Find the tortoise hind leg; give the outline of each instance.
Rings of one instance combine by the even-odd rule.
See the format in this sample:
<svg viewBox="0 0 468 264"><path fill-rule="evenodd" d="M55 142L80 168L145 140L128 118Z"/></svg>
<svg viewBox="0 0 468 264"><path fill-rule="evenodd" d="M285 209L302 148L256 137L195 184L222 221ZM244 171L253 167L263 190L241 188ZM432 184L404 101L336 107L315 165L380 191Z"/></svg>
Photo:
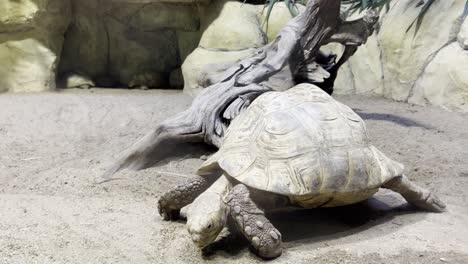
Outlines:
<svg viewBox="0 0 468 264"><path fill-rule="evenodd" d="M282 243L280 233L265 216L264 214L250 197L250 193L247 187L241 183L232 188L227 200L231 215L237 227L250 242L261 257L266 258L274 258L280 256L282 251L281 245Z"/></svg>
<svg viewBox="0 0 468 264"><path fill-rule="evenodd" d="M401 175L394 178L389 181L381 187L386 188L396 192L402 195L409 203L414 205L425 210L436 212L441 212L445 211L446 205L434 194L428 190L421 187L417 185L408 179L405 175Z"/></svg>
<svg viewBox="0 0 468 264"><path fill-rule="evenodd" d="M165 220L175 220L179 218L180 210L183 207L191 203L203 192L211 185L211 182L208 180L197 175L196 177L188 180L182 184L178 185L164 193L160 198L158 202L158 209L159 213L163 218Z"/></svg>

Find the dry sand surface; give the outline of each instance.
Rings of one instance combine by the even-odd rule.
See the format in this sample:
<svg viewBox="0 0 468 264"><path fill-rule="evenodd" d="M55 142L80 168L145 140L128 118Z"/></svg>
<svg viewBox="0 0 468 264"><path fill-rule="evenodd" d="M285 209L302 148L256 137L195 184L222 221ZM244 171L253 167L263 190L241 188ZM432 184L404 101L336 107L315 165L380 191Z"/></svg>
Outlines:
<svg viewBox="0 0 468 264"><path fill-rule="evenodd" d="M190 175L202 161L200 157L211 150L206 147L187 157L169 160L163 165L137 172L125 171L118 174L116 180L101 184L94 183L117 155L168 116L185 109L192 99L177 91L140 91L91 89L39 94L4 94L0 96L0 263L258 263L263 261L250 252L245 241L231 235L203 255L190 241L183 222L164 222L156 212L156 203L159 195L183 179L179 174ZM421 212L409 206L395 193L381 191L367 202L347 207L277 213L270 216L273 222L284 235L284 255L270 263L468 263L468 114L447 112L438 108L420 107L374 98L367 99L355 96L337 98L354 108L365 120L375 145L391 157L404 163L408 176L419 184L437 192L448 205L448 212L440 214Z"/></svg>

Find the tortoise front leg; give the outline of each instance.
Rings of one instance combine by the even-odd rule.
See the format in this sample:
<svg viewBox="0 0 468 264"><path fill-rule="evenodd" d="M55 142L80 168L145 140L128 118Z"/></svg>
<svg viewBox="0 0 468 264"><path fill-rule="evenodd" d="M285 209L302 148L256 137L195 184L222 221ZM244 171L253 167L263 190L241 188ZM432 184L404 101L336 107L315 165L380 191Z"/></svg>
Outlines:
<svg viewBox="0 0 468 264"><path fill-rule="evenodd" d="M444 212L446 209L446 205L434 194L428 190L421 187L417 185L408 179L405 175L401 175L392 179L381 187L386 188L399 193L410 203L422 209L435 212Z"/></svg>
<svg viewBox="0 0 468 264"><path fill-rule="evenodd" d="M197 176L196 177L188 180L184 183L176 186L165 193L161 196L158 202L158 209L159 213L163 218L165 220L175 220L179 218L180 214L180 209L185 206L191 203L203 192L210 186L210 182L207 179Z"/></svg>
<svg viewBox="0 0 468 264"><path fill-rule="evenodd" d="M229 207L231 216L239 229L251 243L261 257L266 258L274 258L281 255L282 249L281 244L282 244L280 232L277 230L265 216L263 211L259 209L252 199L250 197L250 193L246 186L242 184L238 184L233 188L228 196L227 203Z"/></svg>

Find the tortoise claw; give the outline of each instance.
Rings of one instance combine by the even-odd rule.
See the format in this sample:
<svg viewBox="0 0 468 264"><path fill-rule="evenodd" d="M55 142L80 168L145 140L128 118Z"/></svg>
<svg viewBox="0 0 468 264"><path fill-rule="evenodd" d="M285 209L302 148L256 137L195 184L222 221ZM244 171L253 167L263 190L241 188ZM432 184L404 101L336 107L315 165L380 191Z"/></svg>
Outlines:
<svg viewBox="0 0 468 264"><path fill-rule="evenodd" d="M180 217L180 209L176 209L170 208L170 206L161 198L158 202L158 211L159 215L163 218L164 221L171 221L178 220Z"/></svg>
<svg viewBox="0 0 468 264"><path fill-rule="evenodd" d="M415 202L415 205L420 207L426 210L439 213L447 211L445 203L440 200L435 194L431 193L430 193L426 200L422 201Z"/></svg>

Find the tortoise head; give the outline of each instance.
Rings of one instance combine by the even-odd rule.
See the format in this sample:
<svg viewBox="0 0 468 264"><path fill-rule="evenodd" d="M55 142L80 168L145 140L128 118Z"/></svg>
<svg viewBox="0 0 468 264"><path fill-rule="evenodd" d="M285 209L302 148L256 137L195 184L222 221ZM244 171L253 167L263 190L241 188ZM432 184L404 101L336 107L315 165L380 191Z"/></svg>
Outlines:
<svg viewBox="0 0 468 264"><path fill-rule="evenodd" d="M194 200L192 204L191 204L187 213L187 227L193 242L201 248L202 248L213 242L221 231L226 225L228 210L226 205L220 195L216 193L208 192L202 194Z"/></svg>

